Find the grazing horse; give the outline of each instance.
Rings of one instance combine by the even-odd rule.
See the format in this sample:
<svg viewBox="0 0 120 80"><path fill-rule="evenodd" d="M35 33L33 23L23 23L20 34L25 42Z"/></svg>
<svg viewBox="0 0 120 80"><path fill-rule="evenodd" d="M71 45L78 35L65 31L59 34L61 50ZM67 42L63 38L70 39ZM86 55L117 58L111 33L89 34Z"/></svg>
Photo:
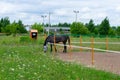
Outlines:
<svg viewBox="0 0 120 80"><path fill-rule="evenodd" d="M63 52L66 53L67 51L67 46L66 45L67 39L70 46L70 39L68 35L57 35L59 36L55 35L57 36L51 35L49 35L46 39L44 43L44 52L48 51L47 50L47 44L50 43L51 51L52 53L52 46L54 45L54 41L56 43L62 42L64 44L64 48ZM57 51L57 50L55 46L55 51ZM55 39L54 40L54 38L55 38Z"/></svg>

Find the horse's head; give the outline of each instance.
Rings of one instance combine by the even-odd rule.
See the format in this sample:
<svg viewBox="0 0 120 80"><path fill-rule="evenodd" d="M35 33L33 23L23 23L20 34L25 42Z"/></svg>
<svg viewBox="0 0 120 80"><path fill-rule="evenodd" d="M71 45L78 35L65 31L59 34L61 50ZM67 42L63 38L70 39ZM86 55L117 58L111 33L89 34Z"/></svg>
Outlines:
<svg viewBox="0 0 120 80"><path fill-rule="evenodd" d="M45 53L47 50L47 46L45 44L43 48L44 50Z"/></svg>

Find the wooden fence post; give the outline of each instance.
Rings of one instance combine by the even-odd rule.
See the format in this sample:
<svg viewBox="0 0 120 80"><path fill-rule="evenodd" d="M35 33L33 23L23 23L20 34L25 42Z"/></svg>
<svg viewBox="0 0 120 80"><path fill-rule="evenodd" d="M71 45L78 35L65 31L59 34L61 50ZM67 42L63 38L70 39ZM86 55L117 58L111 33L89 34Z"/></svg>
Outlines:
<svg viewBox="0 0 120 80"><path fill-rule="evenodd" d="M108 50L108 35L106 38L106 50Z"/></svg>
<svg viewBox="0 0 120 80"><path fill-rule="evenodd" d="M69 52L70 60L72 56L72 52L71 41L71 36L70 38L70 43L69 48Z"/></svg>
<svg viewBox="0 0 120 80"><path fill-rule="evenodd" d="M91 41L91 47L92 59L92 65L94 65L94 38L92 36Z"/></svg>
<svg viewBox="0 0 120 80"><path fill-rule="evenodd" d="M56 52L56 35L55 37L56 34L54 32L54 56Z"/></svg>
<svg viewBox="0 0 120 80"><path fill-rule="evenodd" d="M81 53L82 51L82 36L80 36L80 48L81 46L80 51Z"/></svg>

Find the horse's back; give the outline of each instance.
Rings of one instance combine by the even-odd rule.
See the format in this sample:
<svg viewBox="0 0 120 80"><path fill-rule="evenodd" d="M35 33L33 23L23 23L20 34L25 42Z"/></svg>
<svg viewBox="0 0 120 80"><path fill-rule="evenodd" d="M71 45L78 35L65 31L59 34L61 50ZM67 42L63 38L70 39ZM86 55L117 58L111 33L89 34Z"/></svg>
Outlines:
<svg viewBox="0 0 120 80"><path fill-rule="evenodd" d="M66 42L69 38L69 36L67 35L59 35L53 36L55 35L49 35L46 39L46 41L50 42L54 42L54 36L55 38L56 43L62 42Z"/></svg>

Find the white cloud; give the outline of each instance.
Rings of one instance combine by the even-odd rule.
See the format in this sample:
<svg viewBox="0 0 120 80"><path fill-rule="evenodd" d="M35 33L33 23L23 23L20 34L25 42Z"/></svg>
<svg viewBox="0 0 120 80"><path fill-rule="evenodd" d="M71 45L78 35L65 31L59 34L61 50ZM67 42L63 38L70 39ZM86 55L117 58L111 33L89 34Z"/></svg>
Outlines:
<svg viewBox="0 0 120 80"><path fill-rule="evenodd" d="M14 8L15 6L9 3L6 3L0 2L0 6L1 10L0 9L0 14L10 13L10 12L14 11Z"/></svg>
<svg viewBox="0 0 120 80"><path fill-rule="evenodd" d="M61 16L66 15L68 15L68 10L65 8L61 8L63 9L58 9L54 10L54 14Z"/></svg>
<svg viewBox="0 0 120 80"><path fill-rule="evenodd" d="M88 12L92 10L88 7L84 7L84 9L83 7L81 11L84 12Z"/></svg>
<svg viewBox="0 0 120 80"><path fill-rule="evenodd" d="M120 25L120 18L119 20L120 14L119 16L120 11L120 7L119 5L120 1L118 0L104 0L100 1L96 0L28 0L30 1L24 0L1 0L0 3L0 9L1 7L0 14L0 18L8 16L13 22L13 20L17 20L21 19L25 24L33 24L35 22L42 22L42 18L40 17L43 13L44 14L48 16L48 11L49 12L51 12L51 23L68 22L73 22L75 19L75 13L74 15L73 10L79 10L78 19L78 21L83 21L83 23L87 22L91 19L95 20L95 22L99 22L107 16L108 16L109 19L110 17L110 21L112 25ZM48 21L48 17L45 20L46 24Z"/></svg>
<svg viewBox="0 0 120 80"><path fill-rule="evenodd" d="M117 6L116 9L117 12L120 12L120 6Z"/></svg>

